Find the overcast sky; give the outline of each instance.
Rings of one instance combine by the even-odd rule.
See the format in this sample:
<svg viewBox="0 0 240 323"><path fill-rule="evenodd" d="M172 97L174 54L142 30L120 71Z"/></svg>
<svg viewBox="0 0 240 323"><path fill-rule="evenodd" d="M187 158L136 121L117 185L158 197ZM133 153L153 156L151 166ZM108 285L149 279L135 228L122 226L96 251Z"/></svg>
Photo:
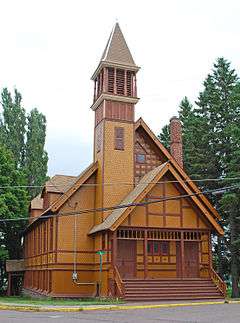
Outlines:
<svg viewBox="0 0 240 323"><path fill-rule="evenodd" d="M168 123L171 116L176 115L180 101L186 94L193 102L201 89L202 83L217 57L225 56L239 72L240 60L240 26L239 22L240 12L240 0L223 0L155 0L142 1L132 0L115 1L111 0L0 0L0 88L7 87L12 91L15 87L23 94L23 104L27 111L36 107L47 117L47 141L46 146L49 156L49 175L60 174L76 175L92 161L93 125L93 113L90 109L93 95L93 85L90 78L98 63L114 23L118 20L136 63L141 69L138 74L138 94L141 99L136 107L137 117L142 116L155 133L159 132L162 126Z"/></svg>

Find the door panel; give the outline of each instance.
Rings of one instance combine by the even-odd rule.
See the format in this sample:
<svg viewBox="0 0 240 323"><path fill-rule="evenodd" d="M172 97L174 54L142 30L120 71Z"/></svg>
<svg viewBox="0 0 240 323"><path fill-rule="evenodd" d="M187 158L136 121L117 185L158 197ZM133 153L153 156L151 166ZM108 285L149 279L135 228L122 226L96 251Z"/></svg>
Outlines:
<svg viewBox="0 0 240 323"><path fill-rule="evenodd" d="M184 244L184 248L185 268L185 276L188 278L195 278L199 277L199 246L198 242L189 242L185 241Z"/></svg>
<svg viewBox="0 0 240 323"><path fill-rule="evenodd" d="M122 278L132 278L136 277L136 241L132 240L118 240L117 243L117 266L120 274Z"/></svg>

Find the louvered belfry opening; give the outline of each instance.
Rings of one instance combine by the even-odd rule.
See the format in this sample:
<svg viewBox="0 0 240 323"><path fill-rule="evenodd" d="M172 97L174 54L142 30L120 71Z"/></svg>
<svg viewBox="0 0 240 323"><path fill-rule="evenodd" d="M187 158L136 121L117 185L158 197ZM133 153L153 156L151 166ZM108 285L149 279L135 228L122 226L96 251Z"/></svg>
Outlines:
<svg viewBox="0 0 240 323"><path fill-rule="evenodd" d="M133 92L133 81L134 73L130 71L127 71L126 80L127 94L128 96L132 96Z"/></svg>
<svg viewBox="0 0 240 323"><path fill-rule="evenodd" d="M94 102L103 92L106 93L124 96L136 97L136 87L135 72L128 70L118 68L110 67L106 67L108 68L103 68L95 80Z"/></svg>
<svg viewBox="0 0 240 323"><path fill-rule="evenodd" d="M121 69L117 69L116 72L116 90L118 95L124 95L125 93L125 71Z"/></svg>
<svg viewBox="0 0 240 323"><path fill-rule="evenodd" d="M107 68L108 74L108 83L107 92L112 93L114 93L114 81L115 83L114 76L114 68L109 68L111 67Z"/></svg>

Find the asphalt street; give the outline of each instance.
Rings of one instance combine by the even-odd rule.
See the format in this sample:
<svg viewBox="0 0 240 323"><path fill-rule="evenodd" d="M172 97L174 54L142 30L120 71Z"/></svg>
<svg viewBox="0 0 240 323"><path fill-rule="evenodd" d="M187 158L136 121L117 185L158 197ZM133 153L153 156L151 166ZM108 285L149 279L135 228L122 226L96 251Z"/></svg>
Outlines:
<svg viewBox="0 0 240 323"><path fill-rule="evenodd" d="M220 305L213 305L193 306L169 308L149 309L128 310L100 311L68 312L56 312L52 313L34 312L0 311L0 323L10 323L14 322L23 323L21 322L28 323L32 322L37 323L55 323L53 322L62 323L90 323L98 322L101 323L137 323L148 322L153 323L153 322L176 323L182 322L187 323L198 323L202 322L207 323L240 323L240 304L222 304Z"/></svg>

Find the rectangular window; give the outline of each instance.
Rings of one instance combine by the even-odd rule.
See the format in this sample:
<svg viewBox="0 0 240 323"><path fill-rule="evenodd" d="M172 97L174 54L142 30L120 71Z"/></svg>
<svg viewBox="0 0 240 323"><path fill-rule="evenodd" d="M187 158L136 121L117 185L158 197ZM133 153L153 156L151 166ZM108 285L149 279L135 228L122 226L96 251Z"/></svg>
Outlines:
<svg viewBox="0 0 240 323"><path fill-rule="evenodd" d="M124 150L124 128L120 127L115 127L115 149L118 150Z"/></svg>
<svg viewBox="0 0 240 323"><path fill-rule="evenodd" d="M163 241L165 242L161 242L161 255L165 256L168 255L169 255L169 242L167 241Z"/></svg>

